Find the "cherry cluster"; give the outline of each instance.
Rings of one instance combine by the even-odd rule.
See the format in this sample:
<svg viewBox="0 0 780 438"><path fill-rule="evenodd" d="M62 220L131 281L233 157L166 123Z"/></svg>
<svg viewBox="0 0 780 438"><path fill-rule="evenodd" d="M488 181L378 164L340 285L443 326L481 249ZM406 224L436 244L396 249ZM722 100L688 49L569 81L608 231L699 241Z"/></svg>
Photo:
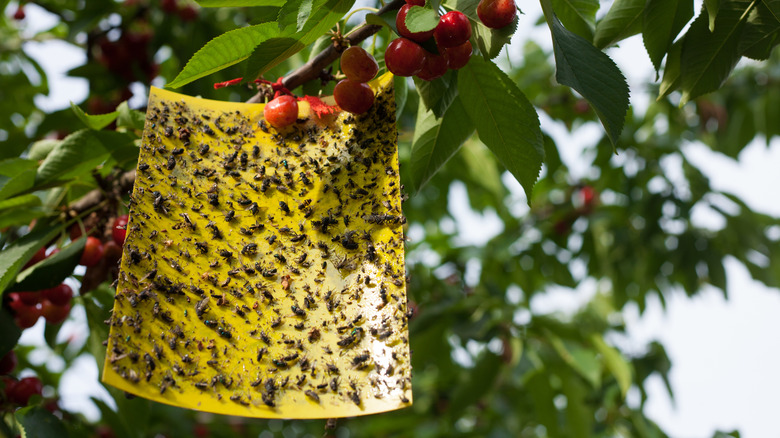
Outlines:
<svg viewBox="0 0 780 438"><path fill-rule="evenodd" d="M6 409L14 410L17 407L25 407L33 396L43 397L43 383L37 376L30 376L19 379L13 376L13 372L17 367L18 363L18 359L14 351L12 350L0 358L0 412ZM43 405L46 409L53 413L59 410L56 399L46 401Z"/></svg>
<svg viewBox="0 0 780 438"><path fill-rule="evenodd" d="M6 304L13 314L16 324L23 329L32 327L43 316L50 324L61 324L68 316L72 307L73 290L69 285L62 283L52 288L34 291L13 292L6 294ZM88 267L95 266L103 260L107 253L111 253L114 261L118 259L115 255L120 253L125 238L128 215L121 215L114 220L112 231L112 239L104 244L99 238L92 236L87 237L84 248L79 260L79 264ZM22 269L26 269L50 257L59 252L59 247L47 251L47 247L42 247L33 256ZM71 240L76 240L83 234L80 226L74 225L70 230Z"/></svg>
<svg viewBox="0 0 780 438"><path fill-rule="evenodd" d="M105 36L100 37L96 46L100 49L95 58L112 73L129 83L136 81L147 83L157 76L159 65L155 63L150 52L150 45L153 35L150 31L136 32L125 30L119 39L112 41Z"/></svg>
<svg viewBox="0 0 780 438"><path fill-rule="evenodd" d="M443 76L449 69L456 70L465 66L468 62L473 50L470 40L472 33L471 23L466 15L459 11L450 11L441 16L435 28L429 31L419 32L411 32L406 25L406 20L409 10L414 6L425 6L425 0L406 0L406 4L401 8L396 16L396 28L401 37L391 41L385 53L385 62L389 71L398 76L414 76L427 81ZM516 8L513 0L480 0L477 10L481 22L488 27L496 29L504 27L512 23L516 15ZM435 53L425 49L423 45L436 48ZM435 43L434 45L427 44L432 38Z"/></svg>
<svg viewBox="0 0 780 438"><path fill-rule="evenodd" d="M379 66L373 56L359 46L353 46L346 49L342 54L340 60L341 69L347 78L338 82L334 89L334 98L341 109L354 114L362 114L370 109L374 101L374 93L367 82L374 78L378 72Z"/></svg>

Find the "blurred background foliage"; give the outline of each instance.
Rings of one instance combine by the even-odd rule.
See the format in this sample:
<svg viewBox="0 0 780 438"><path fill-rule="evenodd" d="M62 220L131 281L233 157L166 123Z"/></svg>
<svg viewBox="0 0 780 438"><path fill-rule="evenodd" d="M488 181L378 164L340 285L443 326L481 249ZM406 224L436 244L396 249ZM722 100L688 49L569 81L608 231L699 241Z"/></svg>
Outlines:
<svg viewBox="0 0 780 438"><path fill-rule="evenodd" d="M646 379L657 374L669 385L670 362L661 343L626 352L617 341L625 334L621 311L632 302L643 310L650 295L663 299L675 289L694 295L708 284L727 292L724 258L731 256L746 266L754 278L771 287L780 286L779 219L755 212L741 198L714 189L705 174L680 151L684 143L701 141L717 153L734 158L755 137L770 139L780 133L780 55L776 49L767 63L743 65L719 92L699 98L680 109L678 93L649 104L643 113L629 112L617 152L606 136L582 149L581 159L588 169L584 178L573 176L559 152L569 146L547 137L545 166L530 201L475 135L404 207L408 222L408 291L415 313L410 325L414 380L414 406L400 411L339 421L335 429L324 430L325 421L271 421L213 416L132 399L110 389L116 407L95 399L101 415L97 422L58 406L60 372L26 359L33 347L15 346L20 370L37 375L49 389L16 414L6 405L0 432L11 434L16 420L27 426L52 412L70 436L133 437L339 436L660 437L667 435L643 413ZM88 96L76 105L89 114L111 113L125 100L141 101L150 84L161 86L177 75L189 57L215 36L235 27L269 20L267 8L200 9L196 4L174 0L85 1L81 0L40 0L22 5L0 1L5 12L0 22L0 164L5 179L12 159L37 157L48 141L61 139L83 125L70 107L45 113L35 105L35 96L49 94L52 79L29 53L29 45L58 41L83 51L86 61L67 74L87 80ZM558 125L574 133L599 121L587 103L568 88L555 84L552 54L531 41L516 41L524 53L505 69L534 105ZM133 170L135 161L108 160L102 167L75 174L34 192L41 202L0 210L4 249L24 234L31 219L61 218L67 204L111 180L117 169ZM57 337L59 325L46 325L44 339L69 369L82 355L92 355L102 365L104 321L113 298L110 277L76 301L87 313L89 342L75 346ZM212 84L242 75L239 69L229 68L184 86L179 92L222 100L245 101L255 91L239 86L214 90ZM530 301L553 290L570 290L572 300L581 300L582 294L574 291L584 284L595 292L574 312L535 313ZM402 89L404 107L399 119L401 169L408 167L418 99L412 85ZM42 9L58 18L56 26L33 34L18 11ZM265 77L273 81L304 62L324 44L320 42L285 61ZM722 220L721 227L705 227L691 220L693 209L704 209ZM495 219L492 233L482 221L459 221L456 209ZM125 208L117 202L98 222L108 223ZM314 94L324 86L313 82L294 92ZM118 130L137 136L131 125Z"/></svg>

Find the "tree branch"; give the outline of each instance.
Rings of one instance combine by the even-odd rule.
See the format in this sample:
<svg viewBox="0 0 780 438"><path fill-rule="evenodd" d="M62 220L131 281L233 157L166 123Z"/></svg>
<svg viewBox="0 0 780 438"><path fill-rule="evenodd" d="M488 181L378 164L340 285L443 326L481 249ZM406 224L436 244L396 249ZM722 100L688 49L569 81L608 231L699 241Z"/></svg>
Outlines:
<svg viewBox="0 0 780 438"><path fill-rule="evenodd" d="M323 70L340 56L345 47L336 44L332 44L318 54L307 63L285 76L282 81L285 88L291 90L309 81L318 78ZM70 205L67 211L77 215L99 204L108 195L101 189L94 189L81 198ZM356 45L381 30L381 26L372 25L365 22L344 37L350 45ZM132 189L137 173L133 170L124 173L119 178L119 193L108 194L121 196ZM380 15L399 8L405 4L405 0L393 0L382 7L376 14ZM262 93L257 93L246 102L249 103L259 103L262 98Z"/></svg>
<svg viewBox="0 0 780 438"><path fill-rule="evenodd" d="M291 90L309 81L316 79L325 68L338 58L346 47L336 44L332 44L305 64L284 77L282 81L285 88ZM381 30L381 26L368 24L364 23L345 36L345 40L351 45L356 45ZM376 15L381 15L392 10L398 9L405 4L405 0L394 0L381 8ZM249 103L260 103L263 97L263 93L257 93L246 102Z"/></svg>

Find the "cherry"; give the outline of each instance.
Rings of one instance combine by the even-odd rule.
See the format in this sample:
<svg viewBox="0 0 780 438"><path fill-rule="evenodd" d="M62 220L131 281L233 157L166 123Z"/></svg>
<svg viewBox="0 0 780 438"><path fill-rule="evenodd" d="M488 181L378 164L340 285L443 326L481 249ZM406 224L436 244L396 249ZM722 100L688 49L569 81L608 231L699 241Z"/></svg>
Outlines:
<svg viewBox="0 0 780 438"><path fill-rule="evenodd" d="M19 5L13 16L14 20L23 20L26 16L24 9L22 5Z"/></svg>
<svg viewBox="0 0 780 438"><path fill-rule="evenodd" d="M11 384L6 387L6 393L8 400L12 403L22 406L26 406L30 398L34 395L42 395L43 385L39 378L35 377L25 377Z"/></svg>
<svg viewBox="0 0 780 438"><path fill-rule="evenodd" d="M334 88L333 95L337 103L341 109L354 114L361 114L366 112L373 105L374 99L374 94L371 88L365 83L344 79L339 82Z"/></svg>
<svg viewBox="0 0 780 438"><path fill-rule="evenodd" d="M584 185L579 191L578 196L578 200L581 205L579 207L583 214L588 214L592 212L596 204L598 195L597 191L593 187L589 185Z"/></svg>
<svg viewBox="0 0 780 438"><path fill-rule="evenodd" d="M416 43L404 37L393 40L388 46L385 53L385 62L388 69L396 76L412 76L418 73L422 69L425 60L426 52L423 48Z"/></svg>
<svg viewBox="0 0 780 438"><path fill-rule="evenodd" d="M357 82L368 82L376 76L379 68L377 63L373 56L369 54L366 50L359 46L353 46L346 49L342 54L340 60L341 69L349 80Z"/></svg>
<svg viewBox="0 0 780 438"><path fill-rule="evenodd" d="M104 250L103 257L107 262L109 266L114 264L121 258L122 252L122 248L118 245L112 239L104 244Z"/></svg>
<svg viewBox="0 0 780 438"><path fill-rule="evenodd" d="M433 36L434 30L422 32L411 32L406 25L406 17L411 6L413 5L407 4L402 6L396 16L396 27L400 35L417 42L423 42L429 39Z"/></svg>
<svg viewBox="0 0 780 438"><path fill-rule="evenodd" d="M48 300L43 300L41 304L41 314L46 320L48 322L52 324L61 324L68 316L71 309L71 304L69 301L64 305L57 305Z"/></svg>
<svg viewBox="0 0 780 438"><path fill-rule="evenodd" d="M41 315L41 308L39 305L33 306L28 306L22 305L16 312L14 319L16 323L20 328L25 329L29 328L35 325L38 319Z"/></svg>
<svg viewBox="0 0 780 438"><path fill-rule="evenodd" d="M434 30L434 36L439 48L444 49L461 45L470 39L472 32L470 23L466 15L458 11L450 11L441 17L438 24Z"/></svg>
<svg viewBox="0 0 780 438"><path fill-rule="evenodd" d="M264 110L264 117L270 124L276 128L280 128L288 126L292 124L297 120L298 114L298 103L294 96L287 95L283 95L278 97L277 97L265 105Z"/></svg>
<svg viewBox="0 0 780 438"><path fill-rule="evenodd" d="M442 54L437 55L431 53L427 53L425 62L421 71L416 75L421 79L427 81L431 81L444 75L448 69L448 62L446 56Z"/></svg>
<svg viewBox="0 0 780 438"><path fill-rule="evenodd" d="M516 15L517 11L514 0L480 0L477 10L478 17L483 24L488 27L494 29L500 29L512 23Z"/></svg>
<svg viewBox="0 0 780 438"><path fill-rule="evenodd" d="M28 262L24 265L22 269L25 269L38 263L46 258L46 247L43 247L38 250Z"/></svg>
<svg viewBox="0 0 780 438"><path fill-rule="evenodd" d="M191 5L186 5L179 10L178 13L179 16L182 21L187 22L195 20L198 16L198 10Z"/></svg>
<svg viewBox="0 0 780 438"><path fill-rule="evenodd" d="M468 63L472 53L472 45L470 41L466 41L466 42L458 46L445 49L444 53L447 59L449 68L455 70L462 68Z"/></svg>
<svg viewBox="0 0 780 438"><path fill-rule="evenodd" d="M33 306L37 305L40 301L41 295L39 291L35 291L31 292L18 292L18 296L23 304L29 306Z"/></svg>
<svg viewBox="0 0 780 438"><path fill-rule="evenodd" d="M406 0L406 2L408 5L417 6L424 6L425 4L425 0Z"/></svg>
<svg viewBox="0 0 780 438"><path fill-rule="evenodd" d="M161 9L165 12L171 14L176 13L178 10L178 5L176 0L162 0L161 3Z"/></svg>
<svg viewBox="0 0 780 438"><path fill-rule="evenodd" d="M18 360L16 355L13 350L5 354L0 360L0 375L4 375L11 374L18 364Z"/></svg>
<svg viewBox="0 0 780 438"><path fill-rule="evenodd" d="M124 243L126 236L126 227L128 223L129 217L126 213L117 217L114 221L112 228L112 236L113 240L117 245L122 246Z"/></svg>
<svg viewBox="0 0 780 438"><path fill-rule="evenodd" d="M56 305L61 306L68 304L73 296L73 291L71 287L64 283L61 284L53 288L41 291L41 298L50 302Z"/></svg>
<svg viewBox="0 0 780 438"><path fill-rule="evenodd" d="M101 241L97 238L93 236L89 236L86 241L84 249L80 259L79 264L89 267L97 264L103 255L104 249Z"/></svg>

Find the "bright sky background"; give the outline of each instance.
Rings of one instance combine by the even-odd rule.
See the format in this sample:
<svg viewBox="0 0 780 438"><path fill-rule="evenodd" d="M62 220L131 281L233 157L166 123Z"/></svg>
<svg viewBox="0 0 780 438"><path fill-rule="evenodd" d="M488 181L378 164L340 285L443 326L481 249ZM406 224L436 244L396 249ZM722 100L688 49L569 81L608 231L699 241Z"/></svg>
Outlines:
<svg viewBox="0 0 780 438"><path fill-rule="evenodd" d="M630 337L622 342L629 351L640 352L648 342L657 339L665 345L673 363L671 378L676 400L670 400L660 379L650 380L647 414L673 437L708 438L717 430L740 429L743 438L759 438L777 435L776 419L780 384L780 291L767 288L752 280L744 267L730 259L727 264L729 300L725 300L720 291L707 289L691 299L680 292L668 298L665 311L657 300L652 300L642 317L634 305L624 311ZM780 140L776 139L768 149L763 141L755 141L740 154L738 162L712 152L699 143L683 146L686 156L700 166L710 178L714 187L741 196L753 209L780 217L780 204L772 189L780 186ZM66 71L85 62L81 51L61 42L28 43L27 51L42 64L49 78L51 94L37 98L35 103L44 110L64 108L72 101L81 102L87 93L86 80L65 77ZM62 382L63 406L68 409L81 411L94 420L98 411L88 400L105 392L97 383L97 369L91 357L84 357L74 371L66 374ZM640 93L642 83L653 79L653 70L639 38L634 37L609 52L627 77L633 93L632 104L643 109L650 97ZM600 126L590 126L572 135L542 116L543 127L567 147L562 152L564 159L574 172L586 173L587 167L581 165L580 148L601 135ZM475 214L466 207L464 189L456 187L450 193L452 213L460 224L468 223L468 230L483 230L484 234L469 237L481 242L495 235L500 225L494 215ZM532 303L533 312L572 311L590 297L596 286L586 281L578 291L556 290ZM520 48L525 39L532 38L546 48L551 48L547 29L522 24L512 46ZM80 307L60 333L77 343L84 342L85 315ZM53 24L52 18L32 3L25 7L28 17L25 24L29 28L43 29ZM39 323L35 328L25 331L21 342L41 345L43 323ZM527 16L521 16L521 23L534 23L541 12L534 2L522 7ZM35 359L50 363L51 369L61 369L64 363L42 349ZM506 178L520 197L522 191L512 178ZM716 220L705 213L698 219L708 224ZM4 13L12 14L16 5L10 5Z"/></svg>

